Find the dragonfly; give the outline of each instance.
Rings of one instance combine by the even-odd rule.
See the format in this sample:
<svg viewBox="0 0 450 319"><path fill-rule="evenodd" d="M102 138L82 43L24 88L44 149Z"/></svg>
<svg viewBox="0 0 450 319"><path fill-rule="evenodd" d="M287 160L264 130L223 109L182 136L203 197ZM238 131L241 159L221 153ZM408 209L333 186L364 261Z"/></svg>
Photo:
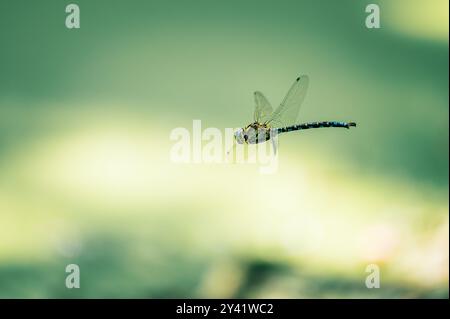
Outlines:
<svg viewBox="0 0 450 319"><path fill-rule="evenodd" d="M256 144L272 140L274 149L276 152L275 136L282 133L315 128L327 128L331 127L344 128L356 127L356 122L325 121L304 123L298 124L297 119L301 105L305 98L309 83L309 77L305 74L296 79L283 100L279 106L274 110L265 96L259 91L254 92L254 96L255 106L253 123L237 130L234 134L235 141L239 144Z"/></svg>

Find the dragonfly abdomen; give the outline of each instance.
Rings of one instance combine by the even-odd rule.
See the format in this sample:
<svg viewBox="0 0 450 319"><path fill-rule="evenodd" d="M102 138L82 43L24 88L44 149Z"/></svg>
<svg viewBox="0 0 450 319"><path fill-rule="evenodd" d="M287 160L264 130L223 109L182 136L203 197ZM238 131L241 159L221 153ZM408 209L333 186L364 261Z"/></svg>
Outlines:
<svg viewBox="0 0 450 319"><path fill-rule="evenodd" d="M321 122L316 122L306 123L295 125L279 128L276 129L278 133L282 133L300 130L303 130L313 128L334 127L340 127L347 128L347 129L353 126L356 126L356 123L352 122L347 122L327 121L323 121Z"/></svg>

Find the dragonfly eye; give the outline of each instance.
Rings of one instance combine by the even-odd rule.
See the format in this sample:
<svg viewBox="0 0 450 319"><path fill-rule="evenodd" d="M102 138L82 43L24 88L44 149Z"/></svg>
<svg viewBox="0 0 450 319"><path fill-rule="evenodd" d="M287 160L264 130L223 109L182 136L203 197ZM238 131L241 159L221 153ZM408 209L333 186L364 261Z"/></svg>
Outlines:
<svg viewBox="0 0 450 319"><path fill-rule="evenodd" d="M236 141L238 144L242 144L245 143L245 135L243 130L242 128L238 130L234 133L234 137Z"/></svg>

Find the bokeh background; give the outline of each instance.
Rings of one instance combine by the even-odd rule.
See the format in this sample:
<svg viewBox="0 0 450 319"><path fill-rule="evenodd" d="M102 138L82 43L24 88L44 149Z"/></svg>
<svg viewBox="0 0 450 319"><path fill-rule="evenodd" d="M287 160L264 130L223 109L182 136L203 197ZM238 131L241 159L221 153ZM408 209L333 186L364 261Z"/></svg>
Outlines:
<svg viewBox="0 0 450 319"><path fill-rule="evenodd" d="M448 102L448 4L447 0L417 1L149 1L77 0L81 10L81 29L65 29L65 1L0 0L0 298L188 297L361 298L448 298L449 247L448 190L449 143ZM291 133L281 137L278 173L261 176L256 165L178 164L170 162L170 131L176 127L192 128L192 119L201 119L203 127L240 127L252 120L254 90L262 90L274 105L279 103L298 74L308 74L312 82L301 111L301 120L353 120L359 124L354 130L328 129ZM365 28L365 8L370 2L381 5L381 29ZM81 289L65 288L65 265L73 263L81 267ZM374 262L381 268L381 289L366 289L366 266Z"/></svg>

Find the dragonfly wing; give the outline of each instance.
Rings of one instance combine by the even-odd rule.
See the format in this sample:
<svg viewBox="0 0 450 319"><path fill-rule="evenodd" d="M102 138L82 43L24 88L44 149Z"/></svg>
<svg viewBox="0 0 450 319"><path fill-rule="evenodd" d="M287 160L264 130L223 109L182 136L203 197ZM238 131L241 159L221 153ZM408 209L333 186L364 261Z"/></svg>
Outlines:
<svg viewBox="0 0 450 319"><path fill-rule="evenodd" d="M309 85L309 79L307 75L303 75L296 79L296 80L289 90L287 94L282 102L272 114L268 120L272 125L279 126L286 126L296 124L297 119L300 107L306 95L307 90Z"/></svg>
<svg viewBox="0 0 450 319"><path fill-rule="evenodd" d="M269 118L273 111L272 107L270 103L267 99L261 92L257 91L255 92L254 93L255 106L254 117L254 121L259 123L263 123Z"/></svg>

